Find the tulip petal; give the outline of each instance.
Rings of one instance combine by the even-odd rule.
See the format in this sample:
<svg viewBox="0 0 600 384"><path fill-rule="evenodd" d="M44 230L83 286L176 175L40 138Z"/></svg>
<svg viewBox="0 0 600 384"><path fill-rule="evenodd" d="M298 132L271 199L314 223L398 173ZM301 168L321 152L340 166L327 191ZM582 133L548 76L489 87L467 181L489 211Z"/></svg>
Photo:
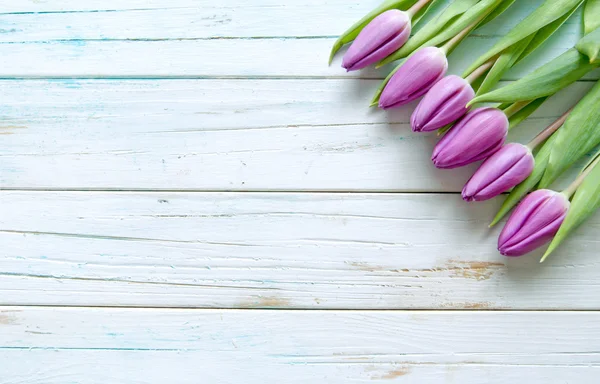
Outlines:
<svg viewBox="0 0 600 384"><path fill-rule="evenodd" d="M450 75L437 82L427 93L417 106L411 117L411 125L414 132L427 132L436 130L462 117L468 110L466 105L474 96L474 91L467 81L455 75Z"/></svg>
<svg viewBox="0 0 600 384"><path fill-rule="evenodd" d="M413 52L420 48L427 46L436 46L450 39L455 36L474 22L487 14L487 16L480 26L490 21L505 11L515 0L454 0L448 6L438 17L430 21L422 28L398 51L391 55L380 63L378 67L385 65L394 61L408 56ZM489 9L493 9L492 13Z"/></svg>
<svg viewBox="0 0 600 384"><path fill-rule="evenodd" d="M366 26L377 16L386 11L393 9L407 10L416 2L413 0L386 0L345 31L335 42L330 53L329 62L330 65L335 55L343 45L353 41ZM428 10L431 7L427 7ZM412 23L416 25L416 22Z"/></svg>
<svg viewBox="0 0 600 384"><path fill-rule="evenodd" d="M524 199L511 216L500 235L498 242L498 248L502 254L509 256L519 256L529 252L551 240L558 230L567 213L569 206L569 201L565 195L549 190L539 190L532 193Z"/></svg>
<svg viewBox="0 0 600 384"><path fill-rule="evenodd" d="M518 232L514 234L511 238L504 243L504 246L509 247L527 240L534 234L543 229L559 218L564 217L566 211L561 203L565 199L555 196L547 198L536 207L522 224ZM559 230L557 226L555 230Z"/></svg>
<svg viewBox="0 0 600 384"><path fill-rule="evenodd" d="M543 245L549 242L554 237L558 230L566 215L565 213L554 220L545 227L519 243L512 245L506 245L500 249L501 254L505 256L521 256L533 251Z"/></svg>
<svg viewBox="0 0 600 384"><path fill-rule="evenodd" d="M499 237L498 243L499 247L507 243L509 239L513 237L525 222L531 215L547 198L547 190L537 190L528 195L517 207L505 225Z"/></svg>
<svg viewBox="0 0 600 384"><path fill-rule="evenodd" d="M469 112L456 124L450 130L438 143L434 149L432 157L435 166L439 168L448 169L460 167L485 158L491 155L502 147L508 131L508 120L505 114L501 111L495 108L479 108Z"/></svg>
<svg viewBox="0 0 600 384"><path fill-rule="evenodd" d="M408 40L411 30L409 23L405 28L400 31L397 35L391 37L373 50L364 57L353 64L348 66L344 63L343 67L350 71L361 69L373 64L387 56L392 52L400 47Z"/></svg>
<svg viewBox="0 0 600 384"><path fill-rule="evenodd" d="M600 208L600 165L595 165L590 172L585 178L582 184L577 189L570 206L569 211L557 234L542 259L542 261L549 255L577 228L595 212ZM599 151L596 156L600 156Z"/></svg>
<svg viewBox="0 0 600 384"><path fill-rule="evenodd" d="M420 50L406 60L395 74L391 78L385 87L381 95L379 102L379 106L384 109L387 109L403 105L418 98L424 94L436 83L444 76L448 66L448 62L444 53L441 49L434 47L427 47Z"/></svg>
<svg viewBox="0 0 600 384"><path fill-rule="evenodd" d="M497 224L505 215L509 213L512 208L517 205L522 198L538 184L547 166L551 150L557 135L555 134L549 138L535 155L535 166L530 176L512 190L504 202L490 225L493 226Z"/></svg>
<svg viewBox="0 0 600 384"><path fill-rule="evenodd" d="M481 189L481 190L477 195L476 200L480 201L487 200L509 190L520 183L528 177L533 169L534 165L533 156L524 156L500 177L488 185Z"/></svg>
<svg viewBox="0 0 600 384"><path fill-rule="evenodd" d="M483 201L494 197L512 188L521 182L532 172L534 165L534 161L533 156L528 148L520 144L512 143L504 146L497 152L485 161L466 184L462 192L463 199L467 201Z"/></svg>
<svg viewBox="0 0 600 384"><path fill-rule="evenodd" d="M344 56L342 66L349 71L361 69L380 60L399 48L408 40L411 30L410 19L407 13L394 9L385 12L379 15L370 22L360 33L354 41Z"/></svg>

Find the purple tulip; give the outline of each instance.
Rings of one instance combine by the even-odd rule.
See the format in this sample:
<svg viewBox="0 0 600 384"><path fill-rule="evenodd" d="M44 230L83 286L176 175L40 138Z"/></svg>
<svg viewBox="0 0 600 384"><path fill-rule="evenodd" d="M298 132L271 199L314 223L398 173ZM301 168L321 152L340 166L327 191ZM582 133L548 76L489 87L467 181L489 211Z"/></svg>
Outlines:
<svg viewBox="0 0 600 384"><path fill-rule="evenodd" d="M411 117L411 125L414 132L427 132L436 130L458 119L467 113L468 109L465 105L474 98L475 92L469 83L464 79L455 75L450 75L437 82L427 93L414 111Z"/></svg>
<svg viewBox="0 0 600 384"><path fill-rule="evenodd" d="M507 135L509 123L505 114L497 108L486 107L473 110L468 113L452 127L450 131L438 142L433 151L432 160L436 168L449 169L459 167L487 158L501 148Z"/></svg>
<svg viewBox="0 0 600 384"><path fill-rule="evenodd" d="M500 253L506 256L520 256L532 251L546 243L552 239L558 231L567 214L570 203L567 197L563 194L554 191L542 189L534 192L527 196L519 205L510 217L500 235L498 242L498 249Z"/></svg>
<svg viewBox="0 0 600 384"><path fill-rule="evenodd" d="M350 71L361 69L366 67L383 59L404 45L411 33L411 21L409 15L405 12L395 9L384 12L374 18L359 34L343 57L342 67Z"/></svg>
<svg viewBox="0 0 600 384"><path fill-rule="evenodd" d="M505 145L485 161L466 184L462 192L462 196L465 201L482 201L487 200L507 191L525 180L533 171L535 164L534 157L530 149L526 146L516 143L511 143Z"/></svg>
<svg viewBox="0 0 600 384"><path fill-rule="evenodd" d="M408 103L418 98L424 94L445 75L448 65L444 51L435 47L426 47L418 51L407 59L399 68L386 85L381 95L379 102L379 107L385 109L397 107Z"/></svg>

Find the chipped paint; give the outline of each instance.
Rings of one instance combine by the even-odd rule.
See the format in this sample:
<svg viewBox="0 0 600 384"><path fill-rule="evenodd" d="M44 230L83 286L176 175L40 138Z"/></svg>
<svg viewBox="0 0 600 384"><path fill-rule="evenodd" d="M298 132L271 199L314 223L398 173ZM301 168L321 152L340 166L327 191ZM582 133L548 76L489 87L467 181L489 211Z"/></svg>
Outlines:
<svg viewBox="0 0 600 384"><path fill-rule="evenodd" d="M239 303L239 308L285 308L291 306L289 299L273 296L253 296Z"/></svg>
<svg viewBox="0 0 600 384"><path fill-rule="evenodd" d="M397 269L391 269L383 266L375 265L364 262L346 262L351 266L359 270L370 272L414 273L420 276L425 273L447 273L452 278L459 277L467 279L482 280L490 279L493 275L505 269L505 264L499 262L469 261L449 260L442 266L429 268L411 269L407 268Z"/></svg>
<svg viewBox="0 0 600 384"><path fill-rule="evenodd" d="M347 361L367 361L371 360L371 357L367 356L361 356L349 355L345 352L336 352L332 354L334 356L338 356Z"/></svg>
<svg viewBox="0 0 600 384"><path fill-rule="evenodd" d="M492 303L490 302L476 302L474 303L467 303L462 306L462 308L467 309L489 309L494 307Z"/></svg>
<svg viewBox="0 0 600 384"><path fill-rule="evenodd" d="M23 129L28 127L21 125L6 125L4 126L0 126L0 134L9 135L7 134L12 134L14 133L13 130L18 129Z"/></svg>
<svg viewBox="0 0 600 384"><path fill-rule="evenodd" d="M488 301L483 302L454 302L441 304L441 308L446 309L455 309L474 310L497 309L499 309L499 307L493 303Z"/></svg>
<svg viewBox="0 0 600 384"><path fill-rule="evenodd" d="M389 269L385 268L382 266L374 265L364 262L347 262L347 264L360 270L369 272L382 271L389 271Z"/></svg>
<svg viewBox="0 0 600 384"><path fill-rule="evenodd" d="M0 314L0 325L6 325L17 324L16 320L18 320L13 316L5 314L7 312L3 312L1 313Z"/></svg>
<svg viewBox="0 0 600 384"><path fill-rule="evenodd" d="M373 380L386 380L395 379L402 376L409 374L411 372L411 368L407 366L405 367L396 368L384 374L384 375L372 377Z"/></svg>
<svg viewBox="0 0 600 384"><path fill-rule="evenodd" d="M498 262L470 261L460 261L450 259L447 264L447 269L452 272L452 275L456 277L462 277L467 279L486 280L492 277L496 273L505 268L505 264Z"/></svg>

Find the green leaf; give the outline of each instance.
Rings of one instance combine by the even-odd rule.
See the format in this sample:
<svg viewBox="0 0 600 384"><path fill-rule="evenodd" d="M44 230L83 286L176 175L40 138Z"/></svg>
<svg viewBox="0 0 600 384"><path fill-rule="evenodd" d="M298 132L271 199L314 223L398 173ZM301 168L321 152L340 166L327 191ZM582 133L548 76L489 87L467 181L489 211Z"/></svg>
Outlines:
<svg viewBox="0 0 600 384"><path fill-rule="evenodd" d="M600 143L600 81L581 100L575 107L565 122L562 128L556 134L557 137L551 153L548 165L540 183L540 188L546 188L560 176L563 172Z"/></svg>
<svg viewBox="0 0 600 384"><path fill-rule="evenodd" d="M567 13L560 18L549 24L533 34L528 36L520 41L514 44L502 52L495 62L494 65L485 77L481 85L477 91L477 95L490 91L501 79L505 72L511 68L534 51L554 33L575 11L578 7L574 7L572 11ZM468 76L469 72L466 72L463 77Z"/></svg>
<svg viewBox="0 0 600 384"><path fill-rule="evenodd" d="M456 122L452 122L442 127L437 130L437 135L440 136L444 135L447 132L453 127Z"/></svg>
<svg viewBox="0 0 600 384"><path fill-rule="evenodd" d="M513 128L529 117L532 114L546 101L548 97L543 97L533 101L509 118L509 130Z"/></svg>
<svg viewBox="0 0 600 384"><path fill-rule="evenodd" d="M353 25L340 36L333 45L330 55L329 64L331 64L333 58L342 46L354 40L366 25L383 12L393 9L407 10L418 0L387 0L374 9Z"/></svg>
<svg viewBox="0 0 600 384"><path fill-rule="evenodd" d="M438 4L441 0L433 0L425 6L412 18L411 23L411 27L414 28L421 20L427 13L430 10Z"/></svg>
<svg viewBox="0 0 600 384"><path fill-rule="evenodd" d="M524 19L490 49L476 60L466 72L468 75L488 60L497 55L512 45L533 34L547 25L553 22L580 5L584 0L546 0L542 5L535 10Z"/></svg>
<svg viewBox="0 0 600 384"><path fill-rule="evenodd" d="M517 0L505 0L488 15L478 26L478 28L479 28L490 22L503 13Z"/></svg>
<svg viewBox="0 0 600 384"><path fill-rule="evenodd" d="M496 60L494 64L483 80L477 91L477 95L483 94L490 91L501 79L501 78L506 71L511 68L533 38L535 35L531 35L505 50L501 54Z"/></svg>
<svg viewBox="0 0 600 384"><path fill-rule="evenodd" d="M580 173L580 174L587 170L600 156L600 149L586 164L582 169Z"/></svg>
<svg viewBox="0 0 600 384"><path fill-rule="evenodd" d="M482 95L475 97L468 105L485 102L512 102L537 99L541 97L552 95L561 89L574 82L599 65L590 63L588 58L573 47L565 53L520 79L504 87Z"/></svg>
<svg viewBox="0 0 600 384"><path fill-rule="evenodd" d="M600 0L587 0L586 3L583 14L584 29L585 35L595 30L600 27Z"/></svg>
<svg viewBox="0 0 600 384"><path fill-rule="evenodd" d="M435 36L422 45L425 46L437 46L449 40L455 36L475 22L485 17L497 7L501 4L503 0L483 0L465 12L461 17Z"/></svg>
<svg viewBox="0 0 600 384"><path fill-rule="evenodd" d="M529 177L513 189L507 197L490 225L490 227L495 225L518 204L521 199L527 195L530 191L534 189L542 177L548 163L551 149L555 140L556 133L549 138L535 155L535 166L533 171Z"/></svg>
<svg viewBox="0 0 600 384"><path fill-rule="evenodd" d="M590 63L600 64L600 28L597 29L583 37L576 45L576 49L581 53L588 57Z"/></svg>
<svg viewBox="0 0 600 384"><path fill-rule="evenodd" d="M458 17L478 3L479 0L456 0L450 4L447 8L443 10L441 14L429 22L407 41L406 44L397 51L389 56L378 64L379 67L402 58L405 58L446 27L458 19Z"/></svg>
<svg viewBox="0 0 600 384"><path fill-rule="evenodd" d="M578 8L576 5L570 12L568 12L560 18L542 28L536 32L534 37L527 47L513 65L515 65L525 58L534 51L542 44L551 36L553 35L555 31L561 27L566 21Z"/></svg>
<svg viewBox="0 0 600 384"><path fill-rule="evenodd" d="M570 206L567 215L560 228L540 262L544 261L568 236L586 220L600 207L600 166L597 162L587 175L582 183L577 189ZM596 156L600 155L600 151Z"/></svg>

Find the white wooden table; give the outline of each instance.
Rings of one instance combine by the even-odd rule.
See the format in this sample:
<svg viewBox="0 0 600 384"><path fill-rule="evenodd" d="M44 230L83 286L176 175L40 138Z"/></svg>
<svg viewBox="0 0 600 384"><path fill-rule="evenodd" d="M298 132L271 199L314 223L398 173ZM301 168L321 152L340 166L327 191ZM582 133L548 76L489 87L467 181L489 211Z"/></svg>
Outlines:
<svg viewBox="0 0 600 384"><path fill-rule="evenodd" d="M397 382L402 383L599 383L600 367L600 266L597 215L542 266L538 254L516 259L503 258L494 248L499 229L486 229L501 199L474 205L463 203L458 192L474 168L439 172L428 161L436 135L412 135L407 124L412 106L387 113L366 108L369 98L388 70L344 73L337 60L331 68L326 65L329 49L338 34L378 3L374 0L6 0L0 8L0 384L327 383ZM451 72L457 73L542 1L520 0L506 15L475 33L451 57ZM566 110L600 77L596 71L553 98L510 136L523 142ZM537 53L506 76L509 82L572 46L580 34L580 16L576 16ZM564 186L573 172L558 183Z"/></svg>

